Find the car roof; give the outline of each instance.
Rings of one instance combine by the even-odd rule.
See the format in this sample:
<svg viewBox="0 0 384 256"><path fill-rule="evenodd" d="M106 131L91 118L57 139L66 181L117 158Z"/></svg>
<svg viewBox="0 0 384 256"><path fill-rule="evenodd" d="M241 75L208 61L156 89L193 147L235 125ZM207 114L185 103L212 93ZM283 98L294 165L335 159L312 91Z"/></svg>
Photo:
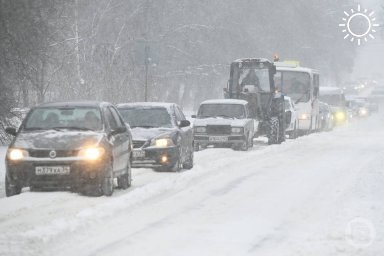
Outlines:
<svg viewBox="0 0 384 256"><path fill-rule="evenodd" d="M117 104L117 108L133 108L137 107L154 108L162 108L171 109L172 106L176 106L178 104L173 103L159 102L136 102L132 103L121 103Z"/></svg>
<svg viewBox="0 0 384 256"><path fill-rule="evenodd" d="M317 70L309 68L303 67L291 67L277 66L277 71L289 71L298 72L313 73L318 74L319 72Z"/></svg>
<svg viewBox="0 0 384 256"><path fill-rule="evenodd" d="M232 99L210 99L212 100L207 100L202 102L200 105L207 104L239 104L244 105L248 103L248 102L244 100Z"/></svg>
<svg viewBox="0 0 384 256"><path fill-rule="evenodd" d="M264 58L240 58L233 61L234 62L240 63L243 62L258 62L271 63L268 59Z"/></svg>
<svg viewBox="0 0 384 256"><path fill-rule="evenodd" d="M54 102L44 103L37 106L34 108L39 107L63 107L101 107L105 105L112 105L111 103L100 101L65 101L61 102Z"/></svg>

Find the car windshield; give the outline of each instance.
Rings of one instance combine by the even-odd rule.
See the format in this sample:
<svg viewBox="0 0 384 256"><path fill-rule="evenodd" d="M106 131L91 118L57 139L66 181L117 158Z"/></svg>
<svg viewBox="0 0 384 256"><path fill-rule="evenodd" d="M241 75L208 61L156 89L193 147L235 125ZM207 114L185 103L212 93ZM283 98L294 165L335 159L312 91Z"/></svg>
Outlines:
<svg viewBox="0 0 384 256"><path fill-rule="evenodd" d="M99 109L95 107L42 107L33 109L31 113L28 117L25 123L24 128L26 130L34 130L57 129L87 130L98 131L102 129L101 115Z"/></svg>
<svg viewBox="0 0 384 256"><path fill-rule="evenodd" d="M275 76L274 81L275 79L275 87L281 91L285 95L290 96L294 103L303 102L308 102L310 98L310 77L308 73L301 72L278 71Z"/></svg>
<svg viewBox="0 0 384 256"><path fill-rule="evenodd" d="M269 71L268 69L248 68L241 68L240 71L239 79L239 83L241 86L242 90L246 90L250 92L270 92Z"/></svg>
<svg viewBox="0 0 384 256"><path fill-rule="evenodd" d="M159 128L157 127L169 128L173 127L171 116L166 108L124 108L119 110L124 120L133 128L137 127L152 128Z"/></svg>
<svg viewBox="0 0 384 256"><path fill-rule="evenodd" d="M320 100L330 105L335 106L343 106L343 97L341 95L337 94L327 94L325 95L320 95Z"/></svg>
<svg viewBox="0 0 384 256"><path fill-rule="evenodd" d="M240 119L245 117L244 106L240 104L205 104L201 105L198 112L198 118L217 117L232 118L236 118Z"/></svg>

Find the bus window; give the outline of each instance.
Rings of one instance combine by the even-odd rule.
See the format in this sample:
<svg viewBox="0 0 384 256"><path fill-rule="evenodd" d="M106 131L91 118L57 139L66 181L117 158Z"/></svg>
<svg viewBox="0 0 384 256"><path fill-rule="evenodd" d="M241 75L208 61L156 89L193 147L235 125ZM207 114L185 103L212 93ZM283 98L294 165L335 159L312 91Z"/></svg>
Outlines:
<svg viewBox="0 0 384 256"><path fill-rule="evenodd" d="M308 102L310 99L310 88L311 90L310 76L309 74L304 72L300 72L282 71L281 74L282 78L281 81L281 87L283 94L284 94L291 97L294 102Z"/></svg>
<svg viewBox="0 0 384 256"><path fill-rule="evenodd" d="M319 91L319 74L314 74L314 97L318 97Z"/></svg>

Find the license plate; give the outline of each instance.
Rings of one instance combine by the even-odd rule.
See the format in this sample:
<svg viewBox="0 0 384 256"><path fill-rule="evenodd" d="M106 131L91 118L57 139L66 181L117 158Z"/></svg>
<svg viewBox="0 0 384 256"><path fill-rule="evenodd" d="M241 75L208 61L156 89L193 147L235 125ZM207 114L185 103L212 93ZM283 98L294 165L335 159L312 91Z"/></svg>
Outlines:
<svg viewBox="0 0 384 256"><path fill-rule="evenodd" d="M226 136L211 136L210 138L209 136L209 141L212 142L226 142L228 141L228 137Z"/></svg>
<svg viewBox="0 0 384 256"><path fill-rule="evenodd" d="M133 153L133 158L144 158L145 156L145 151L141 150L134 150Z"/></svg>
<svg viewBox="0 0 384 256"><path fill-rule="evenodd" d="M36 167L35 170L36 175L69 175L70 173L70 167L68 166L47 166L43 167L39 166L41 167Z"/></svg>

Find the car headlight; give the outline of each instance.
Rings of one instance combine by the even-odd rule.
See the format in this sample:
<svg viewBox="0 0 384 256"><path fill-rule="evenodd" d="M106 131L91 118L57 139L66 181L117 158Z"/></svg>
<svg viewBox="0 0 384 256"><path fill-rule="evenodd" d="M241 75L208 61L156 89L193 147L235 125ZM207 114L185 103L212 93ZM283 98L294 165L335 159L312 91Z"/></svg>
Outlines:
<svg viewBox="0 0 384 256"><path fill-rule="evenodd" d="M105 149L101 147L92 147L88 148L85 148L79 151L78 156L87 160L97 160L101 158L105 152Z"/></svg>
<svg viewBox="0 0 384 256"><path fill-rule="evenodd" d="M340 111L336 112L335 115L336 119L340 121L345 119L346 116L344 112Z"/></svg>
<svg viewBox="0 0 384 256"><path fill-rule="evenodd" d="M363 108L359 110L359 114L363 116L366 115L367 115L368 112L367 109Z"/></svg>
<svg viewBox="0 0 384 256"><path fill-rule="evenodd" d="M242 133L243 132L243 128L239 127L232 127L231 130L232 133Z"/></svg>
<svg viewBox="0 0 384 256"><path fill-rule="evenodd" d="M308 113L304 113L299 116L300 118L299 119L305 120L309 119L310 115Z"/></svg>
<svg viewBox="0 0 384 256"><path fill-rule="evenodd" d="M195 127L195 132L198 133L205 133L206 131L206 127Z"/></svg>
<svg viewBox="0 0 384 256"><path fill-rule="evenodd" d="M18 161L23 159L29 155L27 151L22 149L18 149L12 148L10 150L9 148L7 155L8 159L14 161Z"/></svg>
<svg viewBox="0 0 384 256"><path fill-rule="evenodd" d="M162 148L167 147L174 146L174 144L171 138L158 138L160 139L156 139L152 140L151 144L150 146Z"/></svg>

